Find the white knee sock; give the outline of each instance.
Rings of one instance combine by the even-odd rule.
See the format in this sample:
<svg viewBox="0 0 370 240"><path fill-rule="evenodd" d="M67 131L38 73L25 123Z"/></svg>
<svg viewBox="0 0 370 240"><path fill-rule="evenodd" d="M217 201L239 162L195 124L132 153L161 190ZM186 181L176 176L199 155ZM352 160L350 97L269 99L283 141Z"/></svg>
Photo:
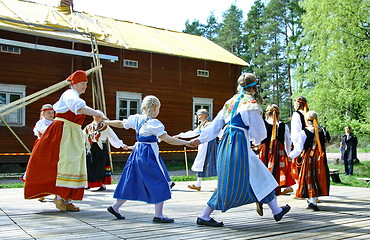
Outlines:
<svg viewBox="0 0 370 240"><path fill-rule="evenodd" d="M203 211L199 216L201 219L208 221L210 220L210 217L211 213L215 210L213 209L207 205L206 205L205 209Z"/></svg>
<svg viewBox="0 0 370 240"><path fill-rule="evenodd" d="M155 217L161 218L165 217L163 215L163 210L164 202L159 203L155 204Z"/></svg>
<svg viewBox="0 0 370 240"><path fill-rule="evenodd" d="M268 203L268 205L271 210L273 215L275 215L281 212L282 210L282 208L278 206L277 201L277 197L275 196L273 200Z"/></svg>
<svg viewBox="0 0 370 240"><path fill-rule="evenodd" d="M314 203L312 204L317 205L316 201L317 197L311 197L313 198L309 198L307 199L308 203Z"/></svg>
<svg viewBox="0 0 370 240"><path fill-rule="evenodd" d="M198 176L197 181L195 184L196 187L201 187L201 183L202 179L203 178L199 177Z"/></svg>
<svg viewBox="0 0 370 240"><path fill-rule="evenodd" d="M117 199L113 205L112 204L112 208L118 213L119 212L119 208L127 201L125 200L121 200Z"/></svg>
<svg viewBox="0 0 370 240"><path fill-rule="evenodd" d="M68 199L64 201L64 204L67 205L70 203L70 199Z"/></svg>

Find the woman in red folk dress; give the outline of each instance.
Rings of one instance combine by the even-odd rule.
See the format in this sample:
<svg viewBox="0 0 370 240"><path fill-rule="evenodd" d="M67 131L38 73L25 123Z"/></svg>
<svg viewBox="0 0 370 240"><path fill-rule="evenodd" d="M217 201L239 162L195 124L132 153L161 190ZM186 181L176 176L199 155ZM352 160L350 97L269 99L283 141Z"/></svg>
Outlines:
<svg viewBox="0 0 370 240"><path fill-rule="evenodd" d="M276 195L284 194L293 190L291 186L295 184L295 181L291 175L291 162L287 155L290 153L290 144L291 146L289 128L285 123L278 121L280 115L278 106L274 104L267 106L265 117L265 124L267 132L267 136L261 143L260 149L259 156L261 160L268 168L275 178L279 185L276 190ZM287 188L282 192L282 188Z"/></svg>
<svg viewBox="0 0 370 240"><path fill-rule="evenodd" d="M77 70L65 80L70 81L70 88L63 93L58 102L52 106L56 113L56 117L52 123L47 129L40 140L33 149L28 165L26 173L27 178L26 180L24 192L25 199L33 199L51 195L57 195L54 200L56 207L62 211L79 211L80 209L71 203L71 200L82 200L84 193L84 187L87 186L87 177L84 138L81 126L84 121L85 115L100 116L104 119L108 119L103 114L87 106L85 101L78 96L86 92L88 79L85 72L81 70Z"/></svg>
<svg viewBox="0 0 370 240"><path fill-rule="evenodd" d="M296 142L294 142L294 150L289 155L290 158L300 158L301 168L298 178L298 188L296 192L296 198L307 198L308 208L318 212L317 199L320 196L328 196L329 194L330 181L325 148L325 136L322 128L319 127L317 117L317 113L313 111L308 111L305 115L307 127L300 131Z"/></svg>

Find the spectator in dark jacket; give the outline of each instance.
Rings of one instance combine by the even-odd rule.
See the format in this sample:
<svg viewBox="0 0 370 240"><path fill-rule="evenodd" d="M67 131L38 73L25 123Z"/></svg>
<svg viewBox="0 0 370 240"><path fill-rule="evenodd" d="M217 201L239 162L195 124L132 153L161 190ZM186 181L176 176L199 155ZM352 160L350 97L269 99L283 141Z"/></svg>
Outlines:
<svg viewBox="0 0 370 240"><path fill-rule="evenodd" d="M345 170L345 174L348 175L353 175L353 161L358 158L357 157L357 142L358 144L357 137L351 132L351 128L348 126L344 127L345 133L341 138L341 153L342 153L341 157L344 162Z"/></svg>

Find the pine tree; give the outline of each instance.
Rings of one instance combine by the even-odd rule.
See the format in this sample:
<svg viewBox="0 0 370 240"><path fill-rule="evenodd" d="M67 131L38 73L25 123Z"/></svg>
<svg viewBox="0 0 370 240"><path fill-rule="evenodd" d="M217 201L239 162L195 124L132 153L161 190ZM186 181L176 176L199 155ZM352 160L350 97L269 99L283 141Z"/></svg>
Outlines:
<svg viewBox="0 0 370 240"><path fill-rule="evenodd" d="M233 3L230 8L223 14L223 21L220 25L219 37L215 40L220 46L240 57L242 48L241 46L242 38L242 34L241 29L242 31L243 12L238 8Z"/></svg>

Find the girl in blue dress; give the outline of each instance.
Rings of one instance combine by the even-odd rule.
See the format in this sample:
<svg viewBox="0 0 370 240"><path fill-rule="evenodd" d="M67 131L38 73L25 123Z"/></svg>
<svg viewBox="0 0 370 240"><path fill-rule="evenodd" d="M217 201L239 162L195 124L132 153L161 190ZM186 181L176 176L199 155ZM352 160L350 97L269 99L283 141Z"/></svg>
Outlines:
<svg viewBox="0 0 370 240"><path fill-rule="evenodd" d="M141 109L143 114L130 115L128 119L111 121L106 121L107 125L122 127L126 129L135 129L137 142L135 144L132 152L128 159L117 186L113 197L117 199L114 204L107 209L112 214L119 219L125 219L119 212L119 208L128 200L143 201L151 204L155 204L155 215L152 222L170 223L174 222L174 219L163 216L163 205L165 201L171 198L171 180L165 165L159 154L158 139L172 145L188 145L190 141L181 140L168 135L163 124L156 118L159 113L161 104L158 98L154 96L146 96L143 100Z"/></svg>
<svg viewBox="0 0 370 240"><path fill-rule="evenodd" d="M252 95L256 93L256 78L254 74L247 73L240 76L238 80L239 87L239 94L237 94L227 101L212 123L203 130L198 138L191 141L193 146L210 140L217 137L222 128L226 125L223 131L223 135L220 142L217 155L218 189L215 191L197 220L197 225L203 225L217 227L223 226L223 222L218 222L209 216L215 210L220 210L224 212L232 208L255 202L259 208L258 212L261 216L263 213L260 203L267 203L271 210L275 221L280 221L285 214L291 209L289 205L281 207L278 206L274 190L278 185L273 176L267 168L259 159L250 147L251 140L254 145L258 145L267 135L263 120L261 116L262 110Z"/></svg>

